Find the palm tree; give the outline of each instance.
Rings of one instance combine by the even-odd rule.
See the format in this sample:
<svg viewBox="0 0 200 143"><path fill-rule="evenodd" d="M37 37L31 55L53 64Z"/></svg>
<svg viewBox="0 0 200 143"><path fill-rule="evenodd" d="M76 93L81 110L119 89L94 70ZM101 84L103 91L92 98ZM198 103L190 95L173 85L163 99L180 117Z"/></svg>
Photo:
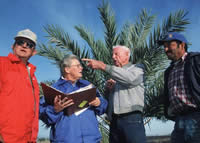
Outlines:
<svg viewBox="0 0 200 143"><path fill-rule="evenodd" d="M88 45L84 47L80 47L78 42L70 38L69 34L60 27L55 25L48 25L44 27L44 28L48 35L47 37L49 41L47 45L43 44L40 44L39 53L38 54L52 60L54 64L59 65L60 60L62 59L65 54L72 53L76 55L81 58L91 58L102 61L107 64L112 64L112 47L115 45L125 45L130 48L131 52L131 63L142 63L145 68L145 86L146 90L145 95L145 104L144 115L147 119L150 117L163 118L163 107L161 103L160 103L163 92L163 72L167 66L169 62L166 57L162 48L158 45L156 41L162 38L163 35L170 31L178 31L176 32L184 31L189 21L186 17L188 13L183 10L179 10L173 14L171 13L168 18L164 19L161 25L154 26L156 16L151 14L145 9L142 10L135 23L125 23L122 29L117 34L117 27L114 13L111 8L108 2L102 1L98 8L100 15L101 20L104 25L104 41L100 40L96 40L91 32L82 25L75 26L75 29L79 32L80 36ZM83 75L84 79L88 80L98 87L101 93L104 94L104 84L106 80L110 78L108 74L104 72L97 70L93 70L89 68L83 62L82 64L84 68Z"/></svg>

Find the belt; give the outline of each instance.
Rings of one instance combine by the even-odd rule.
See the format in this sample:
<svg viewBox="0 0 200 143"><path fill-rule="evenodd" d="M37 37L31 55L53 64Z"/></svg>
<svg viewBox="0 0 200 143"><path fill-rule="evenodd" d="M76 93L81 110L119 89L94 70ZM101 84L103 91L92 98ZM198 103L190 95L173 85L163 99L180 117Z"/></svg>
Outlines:
<svg viewBox="0 0 200 143"><path fill-rule="evenodd" d="M176 115L181 116L190 115L188 114L196 113L200 113L200 109L196 108L189 108L184 111L176 114Z"/></svg>
<svg viewBox="0 0 200 143"><path fill-rule="evenodd" d="M132 112L125 113L119 114L117 114L113 113L113 117L124 117L134 114L142 114L142 112L140 111L134 111Z"/></svg>

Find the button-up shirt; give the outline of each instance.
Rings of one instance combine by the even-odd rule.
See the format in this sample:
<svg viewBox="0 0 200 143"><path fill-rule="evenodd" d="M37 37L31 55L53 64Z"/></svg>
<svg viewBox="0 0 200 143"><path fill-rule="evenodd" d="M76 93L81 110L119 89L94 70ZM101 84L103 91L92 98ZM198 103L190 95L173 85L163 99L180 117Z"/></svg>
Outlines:
<svg viewBox="0 0 200 143"><path fill-rule="evenodd" d="M172 63L171 66L173 66L173 67L169 75L168 82L169 93L170 107L170 111L172 114L175 113L180 113L187 109L187 107L196 107L196 106L193 101L189 92L188 87L186 83L184 75L184 71L185 59L187 55L187 53L186 53L177 61Z"/></svg>

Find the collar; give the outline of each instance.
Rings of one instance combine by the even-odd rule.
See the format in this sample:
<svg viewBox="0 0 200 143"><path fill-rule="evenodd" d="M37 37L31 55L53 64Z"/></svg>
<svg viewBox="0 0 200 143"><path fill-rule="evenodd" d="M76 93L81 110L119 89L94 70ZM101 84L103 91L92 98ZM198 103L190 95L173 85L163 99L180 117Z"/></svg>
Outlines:
<svg viewBox="0 0 200 143"><path fill-rule="evenodd" d="M12 62L20 63L21 62L22 63L20 59L15 55L13 53L9 53L8 55L8 59ZM31 70L32 68L35 72L36 69L36 66L35 66L28 62L26 66L30 67Z"/></svg>
<svg viewBox="0 0 200 143"><path fill-rule="evenodd" d="M16 56L12 53L9 53L8 57L11 62L20 62L21 60Z"/></svg>
<svg viewBox="0 0 200 143"><path fill-rule="evenodd" d="M188 54L186 51L182 57L181 58L183 62L186 58L186 57Z"/></svg>
<svg viewBox="0 0 200 143"><path fill-rule="evenodd" d="M172 64L170 65L176 65L180 63L185 61L186 57L188 54L189 53L185 52L182 57L178 60L170 63Z"/></svg>
<svg viewBox="0 0 200 143"><path fill-rule="evenodd" d="M129 63L121 67L123 68L127 68L131 66L132 65L129 61Z"/></svg>
<svg viewBox="0 0 200 143"><path fill-rule="evenodd" d="M80 80L78 80L74 83L73 83L69 80L65 79L62 75L58 81L58 84L61 85L62 84L66 84L67 83L68 84L75 85L79 83L83 83L81 81L83 80L78 79Z"/></svg>

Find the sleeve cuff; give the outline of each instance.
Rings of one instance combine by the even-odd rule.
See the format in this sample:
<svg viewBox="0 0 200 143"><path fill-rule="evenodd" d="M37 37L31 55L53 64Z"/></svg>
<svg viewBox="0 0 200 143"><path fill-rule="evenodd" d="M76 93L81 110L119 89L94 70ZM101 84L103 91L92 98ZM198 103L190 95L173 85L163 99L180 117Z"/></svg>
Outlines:
<svg viewBox="0 0 200 143"><path fill-rule="evenodd" d="M108 73L111 73L112 69L112 66L110 65L106 65L105 71Z"/></svg>

